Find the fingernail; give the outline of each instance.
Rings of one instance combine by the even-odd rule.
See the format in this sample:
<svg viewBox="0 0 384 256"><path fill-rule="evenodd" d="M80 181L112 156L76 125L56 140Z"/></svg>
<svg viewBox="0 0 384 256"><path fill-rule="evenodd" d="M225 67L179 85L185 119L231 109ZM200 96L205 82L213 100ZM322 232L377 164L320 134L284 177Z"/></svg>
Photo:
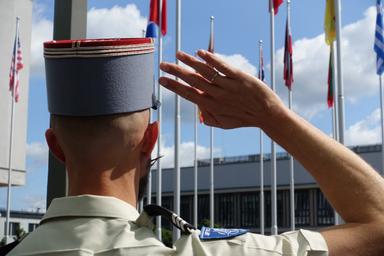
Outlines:
<svg viewBox="0 0 384 256"><path fill-rule="evenodd" d="M160 69L164 71L168 71L169 69L168 65L165 63L161 63L160 65Z"/></svg>
<svg viewBox="0 0 384 256"><path fill-rule="evenodd" d="M183 52L182 51L178 51L176 55L178 57L182 57L183 56Z"/></svg>
<svg viewBox="0 0 384 256"><path fill-rule="evenodd" d="M160 77L159 79L159 83L163 85L167 85L167 79L163 78L165 77Z"/></svg>

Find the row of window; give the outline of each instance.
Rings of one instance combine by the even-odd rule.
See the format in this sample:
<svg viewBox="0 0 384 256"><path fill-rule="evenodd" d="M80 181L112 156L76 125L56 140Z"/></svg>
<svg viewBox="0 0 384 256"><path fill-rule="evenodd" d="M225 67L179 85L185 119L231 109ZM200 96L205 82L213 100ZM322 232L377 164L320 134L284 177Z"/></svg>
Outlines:
<svg viewBox="0 0 384 256"><path fill-rule="evenodd" d="M16 236L18 231L20 230L21 226L19 222L10 222L10 233L12 236ZM28 233L33 231L37 228L38 224L36 223L29 223L28 226L28 230L23 230L27 232L29 232ZM6 225L4 221L4 235L6 232Z"/></svg>
<svg viewBox="0 0 384 256"><path fill-rule="evenodd" d="M239 192L237 193L225 193L215 194L215 224L225 228L238 227L242 227L252 229L258 229L260 226L260 192ZM298 227L311 227L328 226L334 224L334 211L320 190L316 188L310 189L299 189L295 191L295 225ZM289 190L278 190L277 195L277 221L279 227L286 228L290 228L290 197ZM181 217L187 221L193 224L193 195L181 195L180 208ZM205 220L209 220L209 194L203 194L198 196L198 223L202 223ZM271 227L271 195L269 191L264 191L264 204L265 228ZM173 206L173 196L167 196L162 198L162 205L167 208L172 210ZM170 227L169 223L163 221L164 225Z"/></svg>

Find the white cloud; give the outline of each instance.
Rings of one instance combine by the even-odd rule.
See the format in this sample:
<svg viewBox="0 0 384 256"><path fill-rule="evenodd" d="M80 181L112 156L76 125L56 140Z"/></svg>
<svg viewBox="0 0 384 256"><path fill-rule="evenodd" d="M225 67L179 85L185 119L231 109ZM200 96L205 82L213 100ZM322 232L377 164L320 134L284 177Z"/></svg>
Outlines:
<svg viewBox="0 0 384 256"><path fill-rule="evenodd" d="M190 141L186 142L182 142L180 145L180 163L182 167L193 166L194 158L194 142ZM163 139L161 153L165 157L161 158L162 168L170 168L174 166L174 147L173 145L169 147L165 146L165 142ZM210 147L205 147L201 145L197 145L197 159L208 159L210 156ZM213 151L215 157L219 157L221 153L221 149L214 147ZM153 157L157 155L157 144L153 153ZM153 167L156 168L156 166Z"/></svg>
<svg viewBox="0 0 384 256"><path fill-rule="evenodd" d="M345 132L345 138L346 144L350 146L359 145L364 145L381 143L381 138L380 115L380 108L374 110L371 114L362 120L350 126Z"/></svg>
<svg viewBox="0 0 384 256"><path fill-rule="evenodd" d="M34 169L42 167L47 166L48 162L48 148L44 142L44 144L40 142L32 142L31 144L27 144L26 151L28 161L29 165L28 167Z"/></svg>
<svg viewBox="0 0 384 256"><path fill-rule="evenodd" d="M88 11L87 28L87 38L131 37L142 37L142 30L146 28L147 18L142 16L138 8L133 4L127 4L125 7L115 6L109 9L104 8L100 9L93 8ZM44 12L44 6L34 2L32 30L31 55L31 74L37 76L44 76L43 42L52 40L53 34L53 21L47 19L42 15Z"/></svg>
<svg viewBox="0 0 384 256"><path fill-rule="evenodd" d="M38 76L43 76L44 72L43 44L43 42L47 41L52 40L53 34L53 22L47 19L43 16L44 10L44 6L34 1L33 4L33 16L32 23L31 46L31 74Z"/></svg>
<svg viewBox="0 0 384 256"><path fill-rule="evenodd" d="M344 80L345 98L348 102L354 103L366 96L377 93L377 77L375 74L375 58L373 50L374 32L375 20L376 12L375 7L371 7L366 10L363 18L351 24L344 26L342 30L342 47ZM294 108L309 119L319 112L326 109L327 81L329 54L329 47L325 44L324 37L324 33L313 38L305 38L295 41L293 46L294 74L295 81L293 87ZM277 86L279 94L286 98L287 92L282 80L283 58L284 49L282 48L277 51L276 66L276 76Z"/></svg>
<svg viewBox="0 0 384 256"><path fill-rule="evenodd" d="M243 71L252 75L256 75L257 68L255 66L251 64L247 58L240 54L225 55L221 54L216 54L220 57L226 62L235 67Z"/></svg>
<svg viewBox="0 0 384 256"><path fill-rule="evenodd" d="M26 195L23 199L24 203L28 208L29 209L25 209L30 212L34 212L45 213L46 211L46 199L45 195L39 195L41 196L33 195Z"/></svg>
<svg viewBox="0 0 384 256"><path fill-rule="evenodd" d="M139 10L135 4L127 4L125 7L115 6L109 9L104 8L100 9L93 8L88 12L87 31L87 37L90 38L123 37L142 37L142 30L146 28L147 22L147 18L142 16Z"/></svg>

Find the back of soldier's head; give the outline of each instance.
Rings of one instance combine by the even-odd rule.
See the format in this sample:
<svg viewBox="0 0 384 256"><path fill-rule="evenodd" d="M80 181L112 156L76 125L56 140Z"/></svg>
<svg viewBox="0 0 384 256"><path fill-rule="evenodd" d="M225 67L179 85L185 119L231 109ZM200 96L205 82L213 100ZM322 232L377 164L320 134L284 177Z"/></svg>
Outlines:
<svg viewBox="0 0 384 256"><path fill-rule="evenodd" d="M78 164L95 163L101 162L108 163L105 158L117 157L119 152L133 150L143 136L149 122L149 108L154 107L157 103L153 95L153 40L148 38L138 38L136 39L115 39L50 41L44 44L44 51L46 71L48 102L48 108L51 114L51 126L67 159Z"/></svg>

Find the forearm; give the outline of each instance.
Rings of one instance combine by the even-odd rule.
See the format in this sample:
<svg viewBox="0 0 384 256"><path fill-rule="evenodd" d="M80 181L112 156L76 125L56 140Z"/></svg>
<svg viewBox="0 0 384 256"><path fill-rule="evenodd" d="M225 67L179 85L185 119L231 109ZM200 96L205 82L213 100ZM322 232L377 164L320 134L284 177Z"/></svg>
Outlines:
<svg viewBox="0 0 384 256"><path fill-rule="evenodd" d="M287 109L282 107L280 111L276 114L268 121L262 127L266 133L296 158L311 174L316 180L324 193L332 205L346 222L364 223L368 223L383 219L384 207L384 182L380 175L375 171L368 164L347 148L333 140L300 117Z"/></svg>

